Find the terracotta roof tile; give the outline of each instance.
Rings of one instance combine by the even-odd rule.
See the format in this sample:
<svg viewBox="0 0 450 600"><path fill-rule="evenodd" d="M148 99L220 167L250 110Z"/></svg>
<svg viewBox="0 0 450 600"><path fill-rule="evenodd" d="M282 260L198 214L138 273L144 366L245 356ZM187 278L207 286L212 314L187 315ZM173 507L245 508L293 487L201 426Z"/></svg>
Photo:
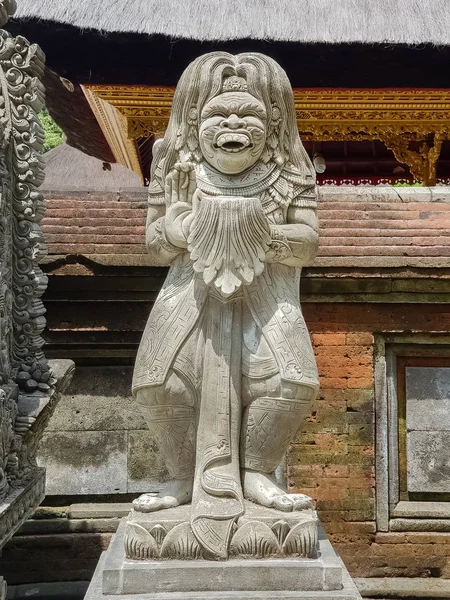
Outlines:
<svg viewBox="0 0 450 600"><path fill-rule="evenodd" d="M390 266L420 266L435 267L450 266L450 188L442 188L438 192L421 188L341 188L321 188L319 201L320 245L316 266ZM53 192L47 202L47 210L42 224L48 248L47 262L60 255L83 255L102 264L150 265L144 245L146 212L146 189L141 189L132 193L112 193L106 194Z"/></svg>

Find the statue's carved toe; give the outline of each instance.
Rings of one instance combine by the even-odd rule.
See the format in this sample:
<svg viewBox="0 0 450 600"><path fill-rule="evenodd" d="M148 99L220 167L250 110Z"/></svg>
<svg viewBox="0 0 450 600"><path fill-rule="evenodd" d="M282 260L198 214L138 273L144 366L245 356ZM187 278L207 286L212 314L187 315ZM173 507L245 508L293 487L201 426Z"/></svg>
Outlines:
<svg viewBox="0 0 450 600"><path fill-rule="evenodd" d="M192 495L192 491L193 481L187 480L175 480L167 484L165 489L159 493L147 493L143 494L133 501L133 508L139 512L152 512L173 507L190 502Z"/></svg>
<svg viewBox="0 0 450 600"><path fill-rule="evenodd" d="M138 498L133 501L133 505L134 509L140 512L152 512L157 511L163 509L174 507L179 505L179 501L175 497L171 496L163 496L152 494L143 494Z"/></svg>
<svg viewBox="0 0 450 600"><path fill-rule="evenodd" d="M313 508L313 502L311 498L303 494L293 494L283 493L283 494L274 498L273 502L271 507L285 512L294 511L299 511L307 509Z"/></svg>
<svg viewBox="0 0 450 600"><path fill-rule="evenodd" d="M243 486L245 498L260 505L285 512L298 511L313 508L313 502L311 498L303 494L290 494L279 487L271 475L250 470L243 470Z"/></svg>
<svg viewBox="0 0 450 600"><path fill-rule="evenodd" d="M293 510L294 505L288 494L284 494L279 496L275 496L271 501L270 507L285 512L289 512Z"/></svg>
<svg viewBox="0 0 450 600"><path fill-rule="evenodd" d="M314 504L312 498L304 494L289 494L289 498L290 498L293 504L293 510L295 511L314 508Z"/></svg>

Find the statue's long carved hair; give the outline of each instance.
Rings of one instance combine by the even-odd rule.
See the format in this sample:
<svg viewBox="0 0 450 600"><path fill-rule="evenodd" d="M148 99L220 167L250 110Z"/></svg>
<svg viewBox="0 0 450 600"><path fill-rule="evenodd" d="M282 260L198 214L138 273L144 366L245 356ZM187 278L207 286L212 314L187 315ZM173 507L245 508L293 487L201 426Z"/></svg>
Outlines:
<svg viewBox="0 0 450 600"><path fill-rule="evenodd" d="M171 115L164 139L160 141L155 149L151 173L151 180L163 189L165 177L179 160L199 162L202 158L198 142L198 122L202 109L211 98L221 93L224 79L233 75L244 78L247 84L248 92L263 103L267 110L268 130L266 148L261 159L265 161L273 160L281 167L288 161L296 167L300 174L314 176L313 166L302 144L298 134L292 89L286 73L273 59L258 53L245 53L234 55L223 52L214 52L200 56L187 67L180 79L174 94Z"/></svg>

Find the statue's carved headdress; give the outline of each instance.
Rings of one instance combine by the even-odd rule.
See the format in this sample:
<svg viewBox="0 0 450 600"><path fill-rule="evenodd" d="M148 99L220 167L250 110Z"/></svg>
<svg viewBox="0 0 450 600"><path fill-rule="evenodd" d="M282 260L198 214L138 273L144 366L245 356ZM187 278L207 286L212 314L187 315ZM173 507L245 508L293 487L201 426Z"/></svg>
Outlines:
<svg viewBox="0 0 450 600"><path fill-rule="evenodd" d="M313 167L298 135L292 90L289 80L285 72L273 59L258 53L246 53L235 55L223 52L213 52L199 57L189 65L181 76L174 95L171 115L164 139L156 146L152 169L152 180L157 179L163 190L165 176L179 160L200 162L202 158L198 138L198 122L202 109L210 99L222 93L232 91L245 91L260 100L266 108L268 119L268 131L266 147L261 159L266 162L273 160L281 167L289 161L304 175L313 174Z"/></svg>

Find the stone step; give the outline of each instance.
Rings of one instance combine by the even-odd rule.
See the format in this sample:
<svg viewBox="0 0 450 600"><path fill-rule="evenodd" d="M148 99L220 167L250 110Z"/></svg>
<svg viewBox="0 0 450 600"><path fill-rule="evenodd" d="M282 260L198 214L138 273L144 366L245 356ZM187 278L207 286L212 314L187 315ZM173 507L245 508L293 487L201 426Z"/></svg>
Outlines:
<svg viewBox="0 0 450 600"><path fill-rule="evenodd" d="M261 591L257 590L249 591L186 592L152 592L140 594L102 594L102 574L107 557L106 551L102 555L84 600L362 600L359 592L345 568L343 566L342 589L326 591L301 591L297 590Z"/></svg>

